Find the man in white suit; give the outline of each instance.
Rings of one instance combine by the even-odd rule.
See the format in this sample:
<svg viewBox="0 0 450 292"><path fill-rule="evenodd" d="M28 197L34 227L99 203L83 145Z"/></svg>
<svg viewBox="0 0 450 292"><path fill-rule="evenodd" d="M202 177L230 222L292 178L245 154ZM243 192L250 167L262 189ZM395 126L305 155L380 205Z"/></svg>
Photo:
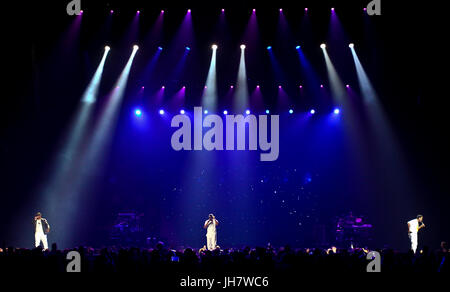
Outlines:
<svg viewBox="0 0 450 292"><path fill-rule="evenodd" d="M206 220L204 224L204 228L208 230L206 235L207 241L207 249L211 251L215 249L217 245L217 232L216 227L219 223L217 219L216 221L214 214L209 214L209 216L208 220Z"/></svg>
<svg viewBox="0 0 450 292"><path fill-rule="evenodd" d="M411 242L411 248L415 254L417 249L418 243L418 231L426 226L423 222L423 216L421 215L417 215L416 219L413 219L407 222L408 228L408 235Z"/></svg>
<svg viewBox="0 0 450 292"><path fill-rule="evenodd" d="M34 218L33 222L35 234L35 247L39 247L42 240L42 242L45 250L49 249L48 248L47 234L48 234L50 230L50 226L45 218L42 218L41 212L37 212Z"/></svg>

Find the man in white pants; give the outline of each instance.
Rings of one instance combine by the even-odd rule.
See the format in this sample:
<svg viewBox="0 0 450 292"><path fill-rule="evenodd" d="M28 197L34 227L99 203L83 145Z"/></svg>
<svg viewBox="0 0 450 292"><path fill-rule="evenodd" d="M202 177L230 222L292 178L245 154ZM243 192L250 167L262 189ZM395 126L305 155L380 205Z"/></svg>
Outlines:
<svg viewBox="0 0 450 292"><path fill-rule="evenodd" d="M418 243L418 232L420 229L425 227L425 224L423 224L423 216L421 215L417 215L417 218L411 220L407 222L408 228L408 235L411 242L411 248L415 254L417 249Z"/></svg>
<svg viewBox="0 0 450 292"><path fill-rule="evenodd" d="M219 223L217 219L216 221L214 214L209 214L209 219L205 221L204 226L205 229L207 229L207 235L206 233L207 243L207 249L211 251L215 249L217 245L217 236L216 227Z"/></svg>
<svg viewBox="0 0 450 292"><path fill-rule="evenodd" d="M42 218L42 216L40 212L39 212L35 215L33 223L35 232L35 246L36 248L40 246L41 240L45 249L43 250L47 250L48 248L47 234L48 234L50 230L50 226L45 218Z"/></svg>

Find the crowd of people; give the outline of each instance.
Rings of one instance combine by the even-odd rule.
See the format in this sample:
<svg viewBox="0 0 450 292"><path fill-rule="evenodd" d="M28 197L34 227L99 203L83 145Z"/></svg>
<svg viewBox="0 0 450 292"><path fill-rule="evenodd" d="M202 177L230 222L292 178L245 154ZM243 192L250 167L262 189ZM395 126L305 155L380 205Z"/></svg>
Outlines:
<svg viewBox="0 0 450 292"><path fill-rule="evenodd" d="M326 249L318 248L302 248L296 249L286 246L277 249L271 246L262 247L234 249L230 248L224 249L218 248L212 251L203 249L196 250L189 248L174 250L167 247L160 241L154 248L120 247L112 247L96 249L89 247L80 247L72 249L59 250L54 243L49 250L16 248L11 247L0 249L0 271L34 271L36 267L49 272L65 272L69 261L66 257L67 253L72 250L78 251L81 257L81 271L94 272L200 272L206 271L227 272L318 272L365 272L369 261L366 257L369 251L361 248L348 249L330 248ZM381 271L398 272L450 272L450 254L447 248L447 244L443 242L439 249L432 250L426 246L415 254L411 252L400 252L390 249L377 250L381 256Z"/></svg>

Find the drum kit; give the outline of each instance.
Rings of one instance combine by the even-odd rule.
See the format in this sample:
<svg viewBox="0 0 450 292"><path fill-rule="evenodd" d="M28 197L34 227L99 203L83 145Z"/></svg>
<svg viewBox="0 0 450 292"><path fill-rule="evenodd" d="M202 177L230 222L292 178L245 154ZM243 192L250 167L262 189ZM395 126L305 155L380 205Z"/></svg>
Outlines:
<svg viewBox="0 0 450 292"><path fill-rule="evenodd" d="M111 231L111 240L117 243L124 244L134 244L139 242L142 236L143 232L142 220L143 214L139 214L135 212L127 212L125 213L118 213L117 217Z"/></svg>
<svg viewBox="0 0 450 292"><path fill-rule="evenodd" d="M345 246L354 247L363 247L368 245L372 239L371 237L372 229L372 224L366 223L363 216L353 216L352 212L349 212L349 214L337 217L336 220L336 242L341 245Z"/></svg>

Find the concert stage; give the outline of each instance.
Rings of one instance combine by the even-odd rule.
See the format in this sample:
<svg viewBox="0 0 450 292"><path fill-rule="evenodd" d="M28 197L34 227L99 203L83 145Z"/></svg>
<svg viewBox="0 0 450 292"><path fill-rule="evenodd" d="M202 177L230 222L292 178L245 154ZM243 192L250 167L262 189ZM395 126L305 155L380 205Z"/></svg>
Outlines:
<svg viewBox="0 0 450 292"><path fill-rule="evenodd" d="M448 170L449 154L445 79L446 49L441 43L448 33L439 29L447 27L443 8L421 7L434 17L426 22L415 10L420 8L384 0L310 1L263 3L259 1L166 1L66 0L53 3L41 0L22 8L12 1L2 10L14 18L5 20L3 77L0 131L0 215L0 264L5 271L32 270L36 264L47 272L82 271L156 271L186 275L184 286L199 284L193 274L207 271L272 273L398 271L449 271L446 244L450 238L447 215L449 202ZM74 250L77 246L96 247Z"/></svg>

